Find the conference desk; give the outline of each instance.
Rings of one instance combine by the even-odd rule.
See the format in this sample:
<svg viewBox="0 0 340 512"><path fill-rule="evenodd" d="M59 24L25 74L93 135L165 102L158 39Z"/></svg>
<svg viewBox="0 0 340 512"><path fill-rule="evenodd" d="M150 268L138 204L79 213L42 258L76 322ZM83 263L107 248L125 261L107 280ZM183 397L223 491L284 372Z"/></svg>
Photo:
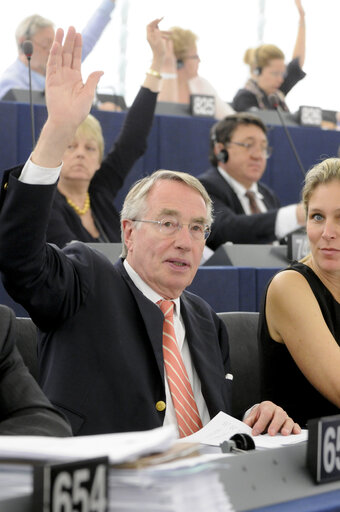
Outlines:
<svg viewBox="0 0 340 512"><path fill-rule="evenodd" d="M198 271L192 284L188 288L188 290L204 298L216 312L233 311L259 311L262 298L266 285L272 276L280 269L276 268L227 267L223 266L217 267L207 267L199 267Z"/></svg>
<svg viewBox="0 0 340 512"><path fill-rule="evenodd" d="M236 512L333 512L340 510L340 481L318 485L314 483L305 465L305 457L306 443L281 448L255 451L221 458L217 468L220 480ZM24 496L0 500L0 511L9 512L38 512L33 506L32 494L28 493ZM140 502L140 510L146 510Z"/></svg>
<svg viewBox="0 0 340 512"><path fill-rule="evenodd" d="M220 478L231 501L236 511L261 512L315 512L340 511L340 481L316 485L306 467L306 453L307 443L299 443L301 444L288 446L281 448L266 450L258 450L227 458L225 467L221 466L219 470Z"/></svg>
<svg viewBox="0 0 340 512"><path fill-rule="evenodd" d="M123 187L116 198L116 206L120 209L123 200L131 184L144 175L161 168L191 172L195 177L209 167L209 130L215 120L208 118L168 115L155 115L154 122L148 140L148 146L146 152L138 161L129 174ZM282 127L278 125L271 125L268 132L269 143L273 148L273 155L269 158L266 171L262 181L276 191L283 205L298 201L300 197L300 193L303 176L297 164ZM0 102L0 170L2 171L26 160L30 154L32 146L30 114L29 104L10 102ZM319 128L290 126L289 131L295 143L305 170L324 158L337 155L337 151L340 144L340 132L323 130ZM103 128L106 152L110 149L119 132L127 113L115 113L93 110L93 114L97 117ZM34 109L36 131L38 135L46 117L46 107L35 104Z"/></svg>

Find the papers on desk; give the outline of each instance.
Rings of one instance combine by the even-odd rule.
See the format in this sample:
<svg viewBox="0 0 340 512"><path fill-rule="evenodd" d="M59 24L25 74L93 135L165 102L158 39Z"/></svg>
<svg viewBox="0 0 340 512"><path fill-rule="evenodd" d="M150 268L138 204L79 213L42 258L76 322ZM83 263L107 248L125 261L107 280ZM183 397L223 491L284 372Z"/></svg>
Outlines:
<svg viewBox="0 0 340 512"><path fill-rule="evenodd" d="M251 428L244 423L221 411L203 428L195 434L178 441L175 428L171 425L146 431L117 434L110 434L64 438L58 438L38 436L0 436L0 458L5 459L66 461L103 456L108 456L111 464L116 464L128 461L133 461L145 455L168 450L175 442L194 442L214 446L218 446L236 433L246 433L251 435ZM300 435L284 436L280 435L274 436L262 435L253 437L257 448L274 448L307 440L307 431L303 431Z"/></svg>
<svg viewBox="0 0 340 512"><path fill-rule="evenodd" d="M213 446L218 446L236 433L251 433L250 427L230 416L221 412L197 433L178 442L176 430L171 426L141 432L60 438L25 436L0 436L0 459L67 461L102 456L108 456L112 466L109 473L109 512L131 511L164 512L211 511L232 511L233 508L219 479L217 468L224 456L220 453L212 455L198 455L184 459L172 459L198 448L192 442ZM24 495L30 492L31 482L31 472L26 468L22 472L19 465L12 470L13 478L6 468L0 475L0 487L7 489L5 496ZM307 432L297 436L255 436L254 440L257 447L271 448L307 439ZM144 457L155 453L162 453L157 457ZM128 469L116 465L121 464L129 465Z"/></svg>
<svg viewBox="0 0 340 512"><path fill-rule="evenodd" d="M33 479L32 469L29 465L17 464L4 464L0 463L0 500L15 498L21 496L28 496L32 493Z"/></svg>
<svg viewBox="0 0 340 512"><path fill-rule="evenodd" d="M245 433L251 435L251 428L243 422L223 412L219 412L209 423L198 432L179 441L195 442L213 446L218 446L224 441L229 440L232 435L239 433ZM297 435L283 436L279 434L275 436L264 435L254 436L253 439L257 448L275 448L290 444L298 443L307 440L307 430L303 430L302 433Z"/></svg>
<svg viewBox="0 0 340 512"><path fill-rule="evenodd" d="M110 499L109 512L133 512L137 511L168 512L207 511L226 512L234 510L219 478L214 461L215 457L203 455L144 469L140 470L111 469L109 477L109 493Z"/></svg>
<svg viewBox="0 0 340 512"><path fill-rule="evenodd" d="M166 426L147 431L116 434L110 434L64 438L60 438L37 436L0 436L0 459L41 460L68 461L78 459L85 459L93 457L108 456L111 464L115 464L128 461L135 460L144 455L157 452L162 452L170 448L178 438L174 426Z"/></svg>
<svg viewBox="0 0 340 512"><path fill-rule="evenodd" d="M199 455L162 464L154 464L149 460L155 457L148 457L148 463L140 465L141 457L159 452L162 454L156 460L170 460L180 452L197 451L197 446L175 445L177 440L176 430L170 426L143 432L86 436L70 438L60 438L25 436L0 436L0 458L24 459L32 461L66 461L108 455L112 466L109 472L109 512L131 511L160 512L186 512L191 509L197 512L211 510L219 512L234 511L219 479L217 469L221 455ZM21 494L32 493L32 469L21 471L21 464L13 465L12 473L16 476L12 484L6 477L6 466L1 478L0 468L0 483L5 489L11 487L6 496L17 496ZM128 469L119 464L130 465Z"/></svg>

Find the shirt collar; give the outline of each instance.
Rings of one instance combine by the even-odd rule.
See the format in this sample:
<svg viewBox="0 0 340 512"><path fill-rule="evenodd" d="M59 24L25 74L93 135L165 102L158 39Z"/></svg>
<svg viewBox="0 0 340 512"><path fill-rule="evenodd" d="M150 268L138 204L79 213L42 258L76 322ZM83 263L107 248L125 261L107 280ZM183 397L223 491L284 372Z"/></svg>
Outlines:
<svg viewBox="0 0 340 512"><path fill-rule="evenodd" d="M125 258L123 264L126 271L131 279L135 285L143 294L145 296L151 301L156 304L160 300L164 300L164 297L161 296L156 292L146 283L142 279L139 275L131 266ZM180 297L171 300L175 303L175 310L178 315L180 314Z"/></svg>
<svg viewBox="0 0 340 512"><path fill-rule="evenodd" d="M225 170L220 167L217 167L218 171L224 180L229 184L236 194L240 197L244 197L247 190L249 190L255 193L256 197L263 200L263 196L260 191L259 191L257 182L253 183L249 189L247 189L240 183L228 174Z"/></svg>

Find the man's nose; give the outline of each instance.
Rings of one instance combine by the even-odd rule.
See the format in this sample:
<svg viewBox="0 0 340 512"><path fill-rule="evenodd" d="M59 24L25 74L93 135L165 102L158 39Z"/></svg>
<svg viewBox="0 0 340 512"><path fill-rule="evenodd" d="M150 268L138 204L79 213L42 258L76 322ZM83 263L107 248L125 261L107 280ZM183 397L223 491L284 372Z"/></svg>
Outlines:
<svg viewBox="0 0 340 512"><path fill-rule="evenodd" d="M191 248L193 241L191 233L188 225L182 225L176 232L175 236L175 240L176 244L182 248Z"/></svg>

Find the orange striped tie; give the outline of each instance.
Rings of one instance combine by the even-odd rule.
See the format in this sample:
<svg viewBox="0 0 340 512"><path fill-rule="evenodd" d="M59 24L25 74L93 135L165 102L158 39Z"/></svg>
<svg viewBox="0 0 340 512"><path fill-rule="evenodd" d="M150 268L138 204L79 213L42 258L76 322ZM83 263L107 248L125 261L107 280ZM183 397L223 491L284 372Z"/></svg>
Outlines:
<svg viewBox="0 0 340 512"><path fill-rule="evenodd" d="M191 385L179 350L175 334L173 317L174 303L170 301L163 300L158 302L164 315L163 334L163 351L164 363L169 386L176 415L178 424L180 437L184 437L192 434L202 428L202 424L194 397Z"/></svg>

